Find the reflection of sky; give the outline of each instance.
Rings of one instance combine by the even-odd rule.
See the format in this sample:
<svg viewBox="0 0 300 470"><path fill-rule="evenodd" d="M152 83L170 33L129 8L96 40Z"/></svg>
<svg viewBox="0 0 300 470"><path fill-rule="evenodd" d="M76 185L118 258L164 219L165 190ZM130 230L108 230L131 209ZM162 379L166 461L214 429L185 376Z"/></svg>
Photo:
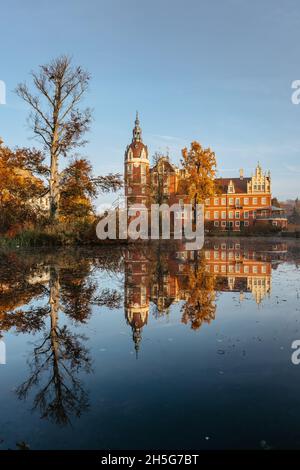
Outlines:
<svg viewBox="0 0 300 470"><path fill-rule="evenodd" d="M74 60L88 69L92 76L91 89L86 102L94 108L95 119L89 137L90 143L83 153L91 159L97 172L123 171L124 150L130 139L135 110L140 110L145 142L149 145L150 156L157 150L169 151L175 162L179 160L181 148L196 139L216 150L221 176L238 175L239 166L245 166L249 175L259 159L263 167L272 171L274 193L279 197L294 197L298 195L300 141L299 137L300 107L291 104L291 82L300 78L298 57L294 46L299 43L300 27L300 6L298 0L256 0L249 2L245 0L206 0L202 1L158 0L143 3L136 0L89 1L88 6L81 0L72 0L45 2L12 0L1 5L1 19L0 40L2 44L0 78L7 83L7 105L0 108L1 135L9 145L32 144L26 124L27 109L12 92L18 82L27 79L29 71L62 52L73 54Z"/></svg>

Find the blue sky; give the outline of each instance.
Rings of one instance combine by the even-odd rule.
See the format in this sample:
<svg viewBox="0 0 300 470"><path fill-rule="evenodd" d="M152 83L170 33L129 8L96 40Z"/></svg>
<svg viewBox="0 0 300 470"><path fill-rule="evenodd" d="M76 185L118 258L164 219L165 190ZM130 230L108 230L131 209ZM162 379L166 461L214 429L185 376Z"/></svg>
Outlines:
<svg viewBox="0 0 300 470"><path fill-rule="evenodd" d="M300 78L300 62L297 48L300 38L300 3L296 0L150 0L54 0L50 2L11 0L0 5L0 44L1 50L0 79L5 81L7 88L7 104L0 107L0 134L8 146L34 145L26 122L28 109L13 92L18 82L30 79L28 72L62 53L71 54L75 63L84 66L92 75L91 85L85 103L94 109L94 118L88 144L81 153L92 161L96 173L103 174L110 171L123 171L124 149L130 141L136 108L140 113L144 142L148 145L151 156L156 150L164 151L168 148L173 162L178 163L181 149L195 139L216 151L220 176L237 176L240 166L249 174L259 160L264 169L271 169L273 180L273 193L281 198L300 196L299 186L300 170L300 107L291 103L291 82Z"/></svg>

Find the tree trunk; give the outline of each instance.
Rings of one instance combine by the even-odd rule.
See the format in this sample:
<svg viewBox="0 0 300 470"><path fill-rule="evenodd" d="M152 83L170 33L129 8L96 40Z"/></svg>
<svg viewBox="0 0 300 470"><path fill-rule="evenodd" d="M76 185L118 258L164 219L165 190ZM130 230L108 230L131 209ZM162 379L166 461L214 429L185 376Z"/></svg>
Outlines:
<svg viewBox="0 0 300 470"><path fill-rule="evenodd" d="M50 185L50 213L51 219L55 220L58 218L59 212L59 201L60 197L59 184L58 159L56 154L52 153L51 156L51 162Z"/></svg>

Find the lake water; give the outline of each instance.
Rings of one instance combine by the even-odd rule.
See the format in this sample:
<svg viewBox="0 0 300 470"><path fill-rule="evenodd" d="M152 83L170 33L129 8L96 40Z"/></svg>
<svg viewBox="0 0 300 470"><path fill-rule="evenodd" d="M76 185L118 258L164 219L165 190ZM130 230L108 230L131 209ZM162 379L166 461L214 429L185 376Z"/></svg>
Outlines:
<svg viewBox="0 0 300 470"><path fill-rule="evenodd" d="M260 239L208 239L202 252L186 251L184 244L133 245L108 248L44 251L23 251L19 249L1 254L0 267L0 449L32 448L37 449L184 449L300 448L300 365L294 364L292 343L300 338L300 241Z"/></svg>

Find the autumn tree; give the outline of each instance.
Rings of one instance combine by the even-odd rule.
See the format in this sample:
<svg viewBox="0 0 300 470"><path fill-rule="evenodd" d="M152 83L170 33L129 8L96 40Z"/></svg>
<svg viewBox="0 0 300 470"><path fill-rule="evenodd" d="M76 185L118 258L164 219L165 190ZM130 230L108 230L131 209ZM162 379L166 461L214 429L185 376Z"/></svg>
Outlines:
<svg viewBox="0 0 300 470"><path fill-rule="evenodd" d="M60 213L67 217L85 217L92 213L93 213L92 199L96 196L97 192L91 176L92 168L88 161L84 159L75 159L63 172L61 188Z"/></svg>
<svg viewBox="0 0 300 470"><path fill-rule="evenodd" d="M14 231L30 222L34 221L38 215L33 203L34 199L39 197L45 190L45 186L43 180L35 176L34 173L44 174L45 169L43 162L43 155L38 151L34 149L20 149L12 150L7 147L0 146L0 231L3 233Z"/></svg>
<svg viewBox="0 0 300 470"><path fill-rule="evenodd" d="M60 212L62 216L74 218L86 217L94 213L92 200L100 193L105 193L111 191L116 192L122 187L121 174L109 174L105 176L94 176L91 164L87 159L81 158L74 158L62 173L61 182L61 189Z"/></svg>
<svg viewBox="0 0 300 470"><path fill-rule="evenodd" d="M40 66L39 71L31 73L33 84L33 91L24 83L19 84L16 89L16 93L30 106L31 110L29 121L35 137L41 142L50 162L47 170L49 182L51 216L53 220L58 218L61 193L64 191L64 198L63 205L65 211L67 205L65 197L70 188L66 189L61 181L66 173L58 171L61 157L71 156L73 151L85 144L84 135L89 129L92 117L89 107L82 109L80 105L88 89L90 76L82 67L73 65L70 57L62 55L48 64ZM119 174L111 174L96 178L99 187L104 191L114 191L123 185ZM88 209L84 204L78 204L78 194L74 194L73 208L76 212ZM79 164L75 167L69 168L70 172L79 171ZM87 171L87 165L82 164L81 168L83 172ZM88 191L85 187L85 197ZM85 200L88 206L89 202Z"/></svg>
<svg viewBox="0 0 300 470"><path fill-rule="evenodd" d="M70 57L62 55L48 64L40 66L39 72L31 72L33 83L34 92L31 92L25 82L18 85L16 92L31 108L29 119L35 136L41 141L50 158L50 184L51 214L53 218L57 218L59 210L60 185L59 161L61 156L68 156L72 150L84 144L83 136L89 128L91 121L91 112L89 108L81 110L79 106L88 88L90 77L88 73L79 66L73 66Z"/></svg>
<svg viewBox="0 0 300 470"><path fill-rule="evenodd" d="M194 210L194 214L196 214L196 205L204 203L205 199L215 194L215 185L214 181L216 173L216 160L215 153L209 148L204 149L198 141L192 141L190 149L184 148L182 151L182 157L181 161L184 171L184 175L180 183L181 189L189 198L192 202Z"/></svg>

